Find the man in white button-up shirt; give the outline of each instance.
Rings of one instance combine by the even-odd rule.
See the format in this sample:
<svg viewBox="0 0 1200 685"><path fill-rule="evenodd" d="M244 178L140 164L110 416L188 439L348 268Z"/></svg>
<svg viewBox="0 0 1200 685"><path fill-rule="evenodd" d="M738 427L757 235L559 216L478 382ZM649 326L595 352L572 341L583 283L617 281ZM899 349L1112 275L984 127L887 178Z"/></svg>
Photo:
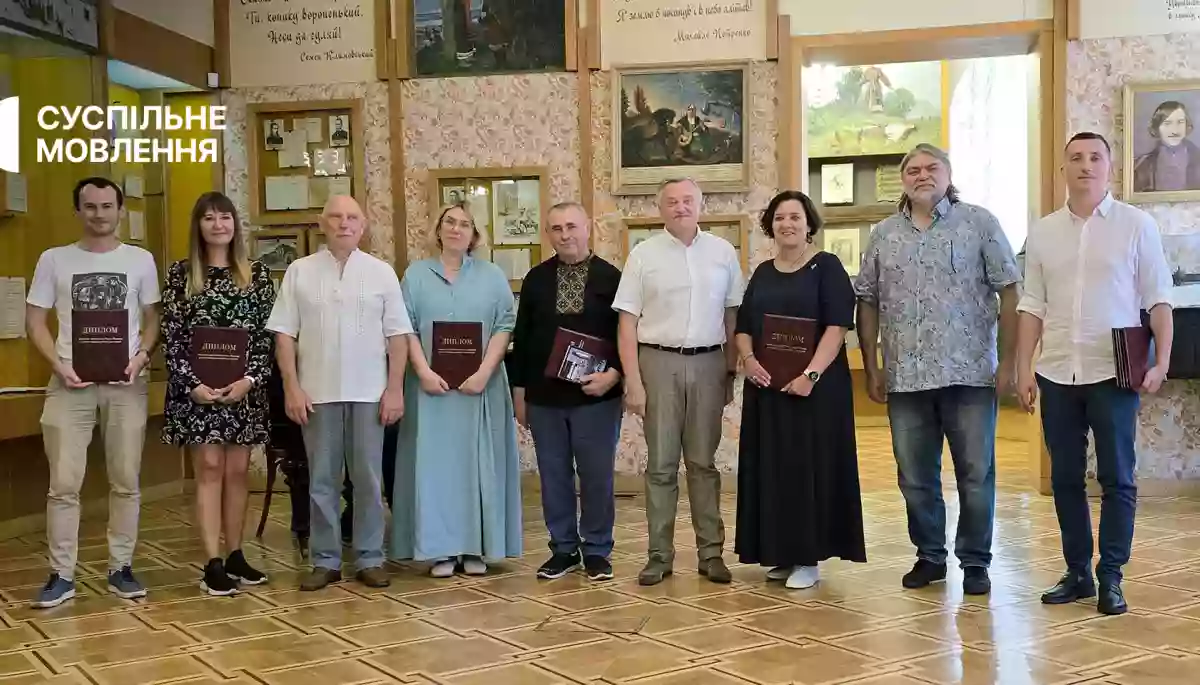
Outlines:
<svg viewBox="0 0 1200 685"><path fill-rule="evenodd" d="M1089 428L1094 436L1098 478L1103 489L1097 574L1100 587L1098 609L1108 615L1128 611L1120 586L1122 566L1130 559L1136 502L1134 442L1140 393L1117 386L1111 330L1142 325L1142 312L1148 310L1156 351L1140 390L1155 393L1166 377L1171 350L1173 323L1170 299L1172 280L1155 221L1147 213L1114 199L1107 191L1112 153L1104 138L1091 132L1075 135L1066 148L1064 168L1069 194L1067 205L1032 226L1026 246L1025 291L1019 305L1018 394L1024 407L1032 412L1040 386L1043 430L1052 465L1052 483L1067 571L1059 583L1041 597L1046 604L1062 604L1097 595L1091 571L1093 540L1085 483ZM1040 339L1042 345L1035 375L1031 365Z"/></svg>
<svg viewBox="0 0 1200 685"><path fill-rule="evenodd" d="M698 219L702 201L701 190L693 180L670 180L659 190L658 205L666 230L638 244L628 256L613 306L619 313L619 354L626 377L626 407L642 416L648 452L647 470L645 475L649 537L648 563L639 575L641 585L655 585L672 572L674 556L674 525L678 500L678 473L681 451L685 462L692 519L697 542L700 573L714 582L729 583L732 576L723 561L724 529L719 508L721 477L715 466L715 453L721 437L723 408L732 400L732 384L736 371L736 350L730 341L745 284L736 251L727 240L699 230Z"/></svg>
<svg viewBox="0 0 1200 685"><path fill-rule="evenodd" d="M334 196L327 204L320 218L328 249L299 259L288 267L267 328L276 333L277 358L284 387L287 416L302 426L309 464L310 484L312 574L301 582L300 590L316 590L341 579L341 545L339 507L343 463L348 468L353 486L353 541L358 580L371 587L385 587L390 583L383 569L385 524L381 484L385 425L393 424L403 416L403 382L407 350L407 335L413 332L397 275L390 265L358 249L366 225L362 210L352 197Z"/></svg>

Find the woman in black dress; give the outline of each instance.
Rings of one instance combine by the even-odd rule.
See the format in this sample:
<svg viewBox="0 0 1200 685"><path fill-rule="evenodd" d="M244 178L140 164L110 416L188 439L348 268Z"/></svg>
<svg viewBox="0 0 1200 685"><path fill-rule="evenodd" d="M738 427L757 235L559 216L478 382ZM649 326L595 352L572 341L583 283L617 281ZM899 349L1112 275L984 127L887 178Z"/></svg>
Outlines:
<svg viewBox="0 0 1200 685"><path fill-rule="evenodd" d="M200 587L210 595L235 595L239 583L254 584L266 582L266 576L249 565L240 549L248 497L247 474L252 446L267 444L269 436L267 386L271 373L272 337L265 327L276 297L268 269L259 262L249 262L235 206L227 196L212 191L200 197L192 211L189 258L171 264L164 290L163 336L169 376L162 441L190 448L196 480L196 516L208 561ZM196 326L240 328L249 330L246 376L225 387L213 388L201 383L190 363L191 334ZM223 561L219 555L219 541L223 531L229 554Z"/></svg>
<svg viewBox="0 0 1200 685"><path fill-rule="evenodd" d="M771 201L762 217L762 232L775 240L779 255L758 267L751 278L738 314L735 338L745 375L739 454L736 551L742 563L771 566L767 580L786 580L788 588L805 589L819 582L818 562L835 557L854 562L866 562L854 425L852 383L843 340L852 327L856 301L851 282L838 257L815 248L812 241L822 222L810 198L798 191L784 191ZM794 378L773 379L760 362L764 316L770 314L816 320L816 349L810 364Z"/></svg>

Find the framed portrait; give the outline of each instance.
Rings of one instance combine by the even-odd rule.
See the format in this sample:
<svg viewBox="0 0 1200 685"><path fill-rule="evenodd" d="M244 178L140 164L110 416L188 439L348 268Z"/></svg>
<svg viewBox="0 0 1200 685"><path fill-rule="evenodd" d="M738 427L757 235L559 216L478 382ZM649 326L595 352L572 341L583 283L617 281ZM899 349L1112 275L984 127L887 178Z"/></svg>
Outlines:
<svg viewBox="0 0 1200 685"><path fill-rule="evenodd" d="M481 0L400 0L412 4L412 32L409 36L411 75L416 77L455 76L540 71L565 71L572 67L574 56L568 52L568 34L573 39L578 11L574 0L508 0L501 2L485 2Z"/></svg>
<svg viewBox="0 0 1200 685"><path fill-rule="evenodd" d="M274 274L282 275L293 261L307 254L305 232L301 229L259 229L250 235L250 258L261 262Z"/></svg>
<svg viewBox="0 0 1200 685"><path fill-rule="evenodd" d="M330 147L342 147L349 146L350 142L350 125L348 115L342 114L338 114L329 116L329 140L328 142Z"/></svg>
<svg viewBox="0 0 1200 685"><path fill-rule="evenodd" d="M279 150L283 148L284 144L285 120L280 118L272 118L263 122L263 137L265 150Z"/></svg>
<svg viewBox="0 0 1200 685"><path fill-rule="evenodd" d="M803 76L805 94L804 113L809 159L892 154L903 154L922 142L944 147L946 116L949 104L949 63L941 61L847 66L817 65L805 68Z"/></svg>
<svg viewBox="0 0 1200 685"><path fill-rule="evenodd" d="M1131 203L1191 201L1200 200L1200 132L1196 131L1197 118L1200 114L1200 81L1138 83L1126 84L1124 91L1123 197Z"/></svg>
<svg viewBox="0 0 1200 685"><path fill-rule="evenodd" d="M855 165L851 163L839 163L821 165L821 200L824 205L854 205L855 177Z"/></svg>
<svg viewBox="0 0 1200 685"><path fill-rule="evenodd" d="M627 195L654 194L663 180L685 176L695 179L704 192L743 192L749 189L748 129L748 63L648 69L614 68L613 105L613 192Z"/></svg>
<svg viewBox="0 0 1200 685"><path fill-rule="evenodd" d="M827 226L818 234L822 236L823 250L836 256L850 276L855 276L860 272L864 229L868 236L872 226L868 223L847 223L836 226Z"/></svg>
<svg viewBox="0 0 1200 685"><path fill-rule="evenodd" d="M447 206L460 204L466 202L467 198L465 187L457 185L446 185L441 188L441 194L442 204Z"/></svg>

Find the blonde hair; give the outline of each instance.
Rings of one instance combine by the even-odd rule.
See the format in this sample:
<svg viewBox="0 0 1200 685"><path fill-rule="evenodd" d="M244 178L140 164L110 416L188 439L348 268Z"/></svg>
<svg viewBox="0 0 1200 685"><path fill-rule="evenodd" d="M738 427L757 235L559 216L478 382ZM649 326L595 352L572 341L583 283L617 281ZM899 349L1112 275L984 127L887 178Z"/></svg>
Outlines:
<svg viewBox="0 0 1200 685"><path fill-rule="evenodd" d="M442 223L447 213L455 208L463 210L466 214L471 224L473 235L466 253L471 254L483 241L484 237L476 225L467 201L461 201L459 202L442 206L433 225L434 244L439 253L443 248L440 232Z"/></svg>
<svg viewBox="0 0 1200 685"><path fill-rule="evenodd" d="M252 278L249 258L237 210L231 199L219 192L214 191L203 194L196 202L192 211L186 292L186 297L190 298L203 292L207 278L207 247L201 229L201 221L210 211L217 214L228 213L233 217L233 237L227 248L229 252L228 257L234 282L239 289L244 290L249 287Z"/></svg>

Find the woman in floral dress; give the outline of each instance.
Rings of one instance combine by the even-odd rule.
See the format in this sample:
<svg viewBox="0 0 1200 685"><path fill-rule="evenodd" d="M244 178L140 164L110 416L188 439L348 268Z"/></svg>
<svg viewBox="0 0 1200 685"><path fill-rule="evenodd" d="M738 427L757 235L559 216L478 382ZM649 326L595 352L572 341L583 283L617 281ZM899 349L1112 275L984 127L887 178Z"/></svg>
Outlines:
<svg viewBox="0 0 1200 685"><path fill-rule="evenodd" d="M269 433L267 388L274 342L265 327L276 296L267 266L249 261L237 212L230 198L214 191L199 197L191 216L189 258L171 264L164 289L163 335L169 376L162 441L186 447L192 456L196 481L196 516L207 559L201 588L212 596L235 595L240 583L260 584L268 577L248 564L241 550L248 495L247 474L252 446L267 444ZM190 354L193 330L198 326L247 329L249 333L246 376L225 387L215 388L202 384L191 365ZM224 560L218 553L222 531L229 554Z"/></svg>

